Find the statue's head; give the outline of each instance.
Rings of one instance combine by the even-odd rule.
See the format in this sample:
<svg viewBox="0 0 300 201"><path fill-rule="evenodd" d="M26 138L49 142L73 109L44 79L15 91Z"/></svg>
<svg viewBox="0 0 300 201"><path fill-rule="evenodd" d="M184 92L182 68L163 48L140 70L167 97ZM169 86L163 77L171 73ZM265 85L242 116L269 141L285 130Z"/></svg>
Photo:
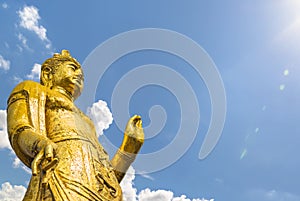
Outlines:
<svg viewBox="0 0 300 201"><path fill-rule="evenodd" d="M80 63L75 60L70 54L68 50L62 50L61 54L55 53L52 58L47 59L41 66L41 72L40 83L45 86L50 88L57 87L61 87L65 89L67 93L75 99L80 96L83 88L83 83L84 79L83 74Z"/></svg>

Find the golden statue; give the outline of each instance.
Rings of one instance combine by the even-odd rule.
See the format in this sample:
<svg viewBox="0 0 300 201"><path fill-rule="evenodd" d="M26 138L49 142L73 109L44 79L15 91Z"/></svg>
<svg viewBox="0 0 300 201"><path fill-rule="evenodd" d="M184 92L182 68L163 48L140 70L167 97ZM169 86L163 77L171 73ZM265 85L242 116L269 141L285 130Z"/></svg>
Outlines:
<svg viewBox="0 0 300 201"><path fill-rule="evenodd" d="M42 64L40 82L25 81L17 85L12 92L8 100L7 113L7 120L9 139L16 154L26 166L32 169L32 176L23 201L117 201L122 200L122 191L119 185L127 170L144 142L144 136L141 117L136 115L129 119L125 132L122 144L111 161L102 146L98 141L93 123L88 117L75 106L74 101L81 93L84 79L81 65L71 56L67 50L63 50L60 54L56 53L53 57L48 59Z"/></svg>

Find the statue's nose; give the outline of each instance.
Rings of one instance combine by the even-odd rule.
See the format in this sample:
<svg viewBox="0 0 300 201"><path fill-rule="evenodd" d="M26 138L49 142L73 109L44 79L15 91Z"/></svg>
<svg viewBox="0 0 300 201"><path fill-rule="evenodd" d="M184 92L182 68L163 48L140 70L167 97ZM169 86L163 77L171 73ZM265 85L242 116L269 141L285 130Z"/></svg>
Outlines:
<svg viewBox="0 0 300 201"><path fill-rule="evenodd" d="M81 70L78 70L78 72L77 70L75 75L77 79L84 80L84 76Z"/></svg>

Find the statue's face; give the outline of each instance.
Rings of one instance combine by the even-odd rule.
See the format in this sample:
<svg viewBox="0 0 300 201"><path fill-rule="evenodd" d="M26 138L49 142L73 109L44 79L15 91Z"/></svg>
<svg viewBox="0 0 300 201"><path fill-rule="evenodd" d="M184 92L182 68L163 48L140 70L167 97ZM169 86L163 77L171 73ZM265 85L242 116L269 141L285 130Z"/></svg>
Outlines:
<svg viewBox="0 0 300 201"><path fill-rule="evenodd" d="M62 63L54 73L52 82L53 86L58 86L62 87L75 99L79 97L83 89L83 81L84 81L82 69L74 64L73 62L69 61Z"/></svg>

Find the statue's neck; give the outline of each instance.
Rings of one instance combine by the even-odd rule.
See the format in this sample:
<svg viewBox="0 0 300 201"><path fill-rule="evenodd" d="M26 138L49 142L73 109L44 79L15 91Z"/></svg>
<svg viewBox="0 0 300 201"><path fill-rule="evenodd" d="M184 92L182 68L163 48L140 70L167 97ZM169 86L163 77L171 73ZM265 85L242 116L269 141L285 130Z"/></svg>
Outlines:
<svg viewBox="0 0 300 201"><path fill-rule="evenodd" d="M62 87L58 86L55 86L51 87L51 89L60 93L67 97L67 98L73 102L74 100L73 96L66 90Z"/></svg>

